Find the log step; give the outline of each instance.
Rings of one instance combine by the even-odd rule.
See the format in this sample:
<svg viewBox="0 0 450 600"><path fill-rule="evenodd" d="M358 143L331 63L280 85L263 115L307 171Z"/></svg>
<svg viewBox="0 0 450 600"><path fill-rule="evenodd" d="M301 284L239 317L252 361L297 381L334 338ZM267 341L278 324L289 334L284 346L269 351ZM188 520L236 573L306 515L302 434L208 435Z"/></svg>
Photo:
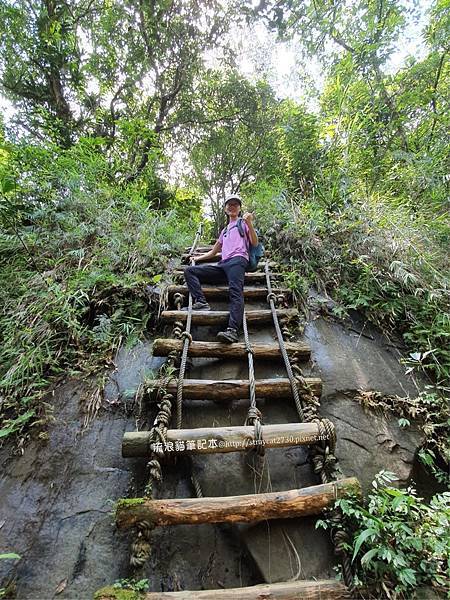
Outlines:
<svg viewBox="0 0 450 600"><path fill-rule="evenodd" d="M198 246L195 250L196 253L204 253L209 251L212 249L213 245L205 245L201 246ZM192 250L191 249L190 247L186 247L184 250L184 254L190 254L188 253Z"/></svg>
<svg viewBox="0 0 450 600"><path fill-rule="evenodd" d="M344 478L331 483L284 491L237 496L154 500L139 498L118 501L116 512L116 524L121 530L132 527L144 520L158 526L183 524L256 522L269 519L290 518L302 516L317 515L325 509L333 506L336 499L342 498L351 493L361 495L361 488L357 478Z"/></svg>
<svg viewBox="0 0 450 600"><path fill-rule="evenodd" d="M205 254L205 253L210 251L212 249L210 248L206 249L208 250L203 250L203 248L197 248L192 255L193 256L198 256L201 254ZM211 258L211 260L221 260L222 256L222 252L218 252L216 255ZM184 260L190 258L191 255L187 252L183 252L182 256L180 257ZM266 252L264 256L267 256L267 252ZM206 261L204 262L208 262L210 261Z"/></svg>
<svg viewBox="0 0 450 600"><path fill-rule="evenodd" d="M183 382L183 397L187 399L208 400L228 400L249 398L249 380L218 380L196 379L185 379ZM288 378L274 378L272 379L260 379L256 380L256 396L260 398L292 398L292 390L290 382ZM147 383L150 388L157 389L162 388L172 394L176 394L177 388L177 381L172 381L167 384L161 380L150 380ZM319 397L321 393L322 385L321 378L306 377L305 380L309 385L315 395Z"/></svg>
<svg viewBox="0 0 450 600"><path fill-rule="evenodd" d="M189 429L177 429L167 430L167 441L164 449L168 452L182 452L206 454L215 453L224 453L249 450L256 447L257 443L255 439L253 426L229 426ZM287 423L281 424L265 425L261 427L262 431L263 444L264 448L274 448L313 444L321 441L318 423ZM122 446L122 457L148 456L152 450L156 450L151 443L151 431L137 431L135 432L126 432L123 437Z"/></svg>
<svg viewBox="0 0 450 600"><path fill-rule="evenodd" d="M245 284L266 283L266 277L264 272L255 271L257 272L249 272L245 273L245 278L244 280ZM173 271L173 275L177 278L183 278L184 268L182 269L177 269ZM279 273L270 273L271 280L274 278L280 277L282 275Z"/></svg>
<svg viewBox="0 0 450 600"><path fill-rule="evenodd" d="M212 325L227 324L229 317L229 311L211 311L192 311L192 321L194 325ZM245 312L248 324L272 322L272 314L271 310L260 309L262 310L249 310ZM179 320L182 321L187 321L187 311L170 310L161 312L161 319L167 322ZM297 309L278 309L277 314L279 319L289 319L297 318L299 313Z"/></svg>
<svg viewBox="0 0 450 600"><path fill-rule="evenodd" d="M342 582L335 580L299 581L293 581L274 583L268 583L238 588L190 591L186 590L174 592L146 592L139 596L140 600L276 600L349 600L351 596L346 587ZM111 586L98 590L95 595L96 600L137 600L136 592L132 590L118 589Z"/></svg>
<svg viewBox="0 0 450 600"><path fill-rule="evenodd" d="M229 344L217 342L197 341L192 341L189 346L188 352L188 356L192 357L215 358L247 358L246 348L244 343L237 343ZM250 343L255 359L272 360L281 360L282 356L278 344ZM166 356L173 351L181 351L183 346L183 341L176 339L159 338L154 340L152 352L154 356ZM285 347L290 357L297 357L302 360L309 360L311 352L310 346L302 342L285 342Z"/></svg>
<svg viewBox="0 0 450 600"><path fill-rule="evenodd" d="M229 286L225 285L221 285L213 286L203 285L202 290L206 297L213 298L228 297L229 293ZM266 287L246 286L244 288L244 298L252 299L253 298L266 298L268 293L267 288ZM168 288L168 293L173 296L175 293L188 294L188 290L187 286L179 285L170 285ZM277 294L283 294L288 295L292 292L286 288L281 289L273 289L272 291Z"/></svg>
<svg viewBox="0 0 450 600"><path fill-rule="evenodd" d="M222 259L222 255L220 253L208 259L200 261L198 264L209 264L218 262ZM185 261L186 267L188 264L189 254L183 254L181 258L184 263ZM258 266L263 269L267 261L263 259L259 261ZM269 261L269 268L277 268L277 263L273 261Z"/></svg>

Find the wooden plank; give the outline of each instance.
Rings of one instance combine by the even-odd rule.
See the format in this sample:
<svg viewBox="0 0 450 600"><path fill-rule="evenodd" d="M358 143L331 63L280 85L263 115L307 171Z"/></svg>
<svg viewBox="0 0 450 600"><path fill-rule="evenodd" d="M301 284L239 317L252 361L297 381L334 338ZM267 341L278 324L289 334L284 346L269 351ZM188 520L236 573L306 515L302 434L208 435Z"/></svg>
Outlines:
<svg viewBox="0 0 450 600"><path fill-rule="evenodd" d="M229 293L229 286L225 285L218 285L214 286L210 285L202 285L202 290L206 297L213 298L228 297ZM244 289L244 298L266 298L268 293L267 288L266 287L246 286ZM176 293L180 293L186 295L188 294L188 290L187 286L179 285L172 285L168 286L168 295L173 295ZM272 291L277 294L283 294L287 296L291 294L291 290L286 288L282 289L273 289Z"/></svg>
<svg viewBox="0 0 450 600"><path fill-rule="evenodd" d="M249 272L245 273L245 284L266 283L266 277L264 272L256 271L258 272ZM176 279L183 278L184 274L184 269L177 269L173 271L173 275ZM272 281L275 278L281 277L281 273L271 273L270 276Z"/></svg>
<svg viewBox="0 0 450 600"><path fill-rule="evenodd" d="M192 341L189 346L188 353L189 357L220 358L226 359L231 358L247 358L247 353L244 343L237 343L229 344L217 342L197 341ZM269 360L281 360L282 356L278 344L251 343L252 350L256 359ZM154 340L152 352L154 356L166 356L173 351L181 351L183 346L183 340L173 339L159 338ZM302 360L309 360L311 351L309 345L303 342L285 342L285 346L288 353L291 357L297 357Z"/></svg>
<svg viewBox="0 0 450 600"><path fill-rule="evenodd" d="M208 454L244 451L256 447L257 443L255 439L253 426L230 426L228 427L207 427L191 429L177 429L167 430L167 443L170 448L168 452L180 452ZM263 447L268 448L274 448L313 444L320 441L320 431L317 423L288 423L282 424L262 425ZM148 456L154 449L150 443L150 431L138 431L134 432L126 432L123 437L122 446L122 457Z"/></svg>
<svg viewBox="0 0 450 600"><path fill-rule="evenodd" d="M121 529L129 528L144 520L159 526L184 524L256 522L265 520L296 517L319 514L326 508L333 506L336 499L344 497L351 493L361 494L360 484L356 478L344 478L331 483L284 491L239 496L152 500L143 498L118 501L116 512L116 524Z"/></svg>
<svg viewBox="0 0 450 600"><path fill-rule="evenodd" d="M213 245L206 245L202 246L198 246L195 250L196 253L202 253L210 251L212 249ZM191 248L189 247L184 249L184 253L187 254L191 251Z"/></svg>
<svg viewBox="0 0 450 600"><path fill-rule="evenodd" d="M249 380L217 380L195 379L185 379L183 382L183 397L187 399L208 400L212 400L216 401L225 400L240 399L249 397ZM256 396L260 398L292 398L292 390L290 382L288 378L275 378L273 379L260 379L256 380ZM162 388L172 394L176 394L177 390L177 381L172 381L164 385L162 380L151 380L147 382L148 387L156 389ZM306 377L305 379L316 396L320 397L322 386L322 382L320 378Z"/></svg>
<svg viewBox="0 0 450 600"><path fill-rule="evenodd" d="M348 600L351 596L346 587L341 581L334 580L301 581L290 581L286 582L261 584L247 587L222 589L168 592L149 592L143 593L139 596L140 600L272 600ZM96 592L95 596L96 600L137 600L136 591L106 587Z"/></svg>
<svg viewBox="0 0 450 600"><path fill-rule="evenodd" d="M199 261L197 265L215 263L219 262L222 258L222 254L218 254L213 257L211 257L205 260ZM184 253L181 257L182 261L188 266L189 255ZM259 261L258 266L263 269L267 261L263 259ZM269 268L277 268L277 263L273 261L269 261ZM197 253L199 254L194 254L195 257L203 253Z"/></svg>
<svg viewBox="0 0 450 600"><path fill-rule="evenodd" d="M211 311L192 311L192 320L195 325L203 325L226 324L229 318L229 311ZM246 311L247 322L250 324L272 322L272 314L271 310L259 309L261 310L250 310ZM161 316L162 320L168 322L178 320L183 321L187 321L187 311L169 310L171 311L162 311ZM298 317L298 309L278 309L277 314L279 319L285 319L289 320Z"/></svg>

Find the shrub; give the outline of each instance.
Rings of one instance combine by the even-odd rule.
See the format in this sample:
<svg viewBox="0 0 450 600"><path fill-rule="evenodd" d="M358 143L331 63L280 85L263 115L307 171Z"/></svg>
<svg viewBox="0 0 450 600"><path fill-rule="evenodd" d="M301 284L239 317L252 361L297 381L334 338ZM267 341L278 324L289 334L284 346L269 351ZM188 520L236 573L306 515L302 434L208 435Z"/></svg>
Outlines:
<svg viewBox="0 0 450 600"><path fill-rule="evenodd" d="M380 597L410 599L417 588L423 585L430 585L443 592L450 590L450 539L448 533L450 529L450 491L437 495L432 498L429 504L425 504L412 487L402 490L390 485L396 478L395 474L382 470L376 476L372 484L372 489L364 503L355 497L337 500L336 505L341 511L343 516L342 527L351 533L352 542L347 546L354 566L357 586L368 586L373 588ZM325 521L318 521L316 526L327 528L329 524Z"/></svg>

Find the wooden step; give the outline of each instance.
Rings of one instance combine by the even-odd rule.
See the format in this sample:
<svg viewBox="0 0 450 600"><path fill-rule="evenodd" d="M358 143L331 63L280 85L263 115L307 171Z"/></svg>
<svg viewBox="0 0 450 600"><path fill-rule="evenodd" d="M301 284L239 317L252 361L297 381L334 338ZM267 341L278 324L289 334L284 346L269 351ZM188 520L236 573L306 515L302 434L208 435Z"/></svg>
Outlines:
<svg viewBox="0 0 450 600"><path fill-rule="evenodd" d="M228 297L229 293L229 286L225 285L218 285L214 286L210 285L202 285L202 290L206 297L213 298ZM244 288L244 298L250 299L257 298L262 298L266 299L268 292L266 287L246 286ZM170 285L167 292L171 295L178 293L186 295L188 294L188 290L187 286L179 285ZM291 294L291 290L285 288L281 289L273 289L272 291L277 294L283 294L287 296Z"/></svg>
<svg viewBox="0 0 450 600"><path fill-rule="evenodd" d="M266 276L264 272L257 271L255 272L249 272L245 273L245 284L266 283ZM177 269L173 271L174 278L183 278L184 268L182 269ZM270 273L271 280L278 277L282 277L280 273Z"/></svg>
<svg viewBox="0 0 450 600"><path fill-rule="evenodd" d="M130 528L145 520L158 526L183 524L255 522L271 519L288 518L320 514L325 508L332 507L336 499L344 497L351 493L361 495L360 484L356 478L346 478L330 483L285 491L237 496L154 500L139 498L118 501L116 512L116 524L121 529Z"/></svg>
<svg viewBox="0 0 450 600"><path fill-rule="evenodd" d="M177 429L167 430L167 452L199 453L204 454L243 451L256 447L254 426L230 426L228 427L216 427L189 429ZM287 423L281 424L263 425L261 428L264 448L270 448L287 447L317 443L321 440L318 423ZM150 443L151 431L139 431L135 432L126 432L123 437L122 446L122 457L148 456L154 449Z"/></svg>
<svg viewBox="0 0 450 600"><path fill-rule="evenodd" d="M205 254L211 250L211 247L204 251L203 247L201 248L196 248L193 253L192 256L198 256L202 254ZM191 251L187 251L182 253L181 257L183 260L188 258L192 255L188 253ZM222 252L218 252L213 258L215 260L220 260L222 256ZM268 257L267 251L264 255L266 257Z"/></svg>
<svg viewBox="0 0 450 600"><path fill-rule="evenodd" d="M229 344L217 342L197 341L192 341L189 346L188 352L188 356L193 357L216 358L247 358L247 351L244 343L237 343ZM255 343L251 343L251 347L255 358L265 360L281 360L282 356L279 347L277 343L269 344ZM183 346L183 340L173 339L159 338L154 340L152 352L154 356L166 356L173 351L181 351ZM310 346L303 342L285 342L285 347L290 357L297 357L302 360L309 360L311 351Z"/></svg>
<svg viewBox="0 0 450 600"><path fill-rule="evenodd" d="M229 311L192 311L192 321L194 325L218 325L227 324L229 317ZM262 309L258 310L250 310L246 311L247 323L251 324L272 322L272 312L268 309ZM167 322L179 320L183 322L187 320L187 311L170 310L161 312L161 319ZM279 319L292 319L297 318L299 313L297 309L278 309L277 314Z"/></svg>
<svg viewBox="0 0 450 600"><path fill-rule="evenodd" d="M347 600L352 597L344 584L336 579L328 580L307 581L303 580L274 583L268 583L238 588L203 590L167 592L146 592L139 595L139 600L277 600ZM136 600L137 596L133 590L119 589L110 586L98 590L95 594L96 600Z"/></svg>
<svg viewBox="0 0 450 600"><path fill-rule="evenodd" d="M216 255L205 260L200 261L197 263L198 265L205 264L216 263L223 259L220 253ZM183 262L187 265L189 264L189 254L183 254L181 258ZM261 259L258 264L259 268L264 268L267 260ZM277 268L277 263L273 261L269 261L269 268ZM195 253L194 256L198 256Z"/></svg>
<svg viewBox="0 0 450 600"><path fill-rule="evenodd" d="M249 398L249 380L218 380L196 379L185 379L183 382L183 397L187 399L208 400L214 400L216 401ZM290 382L288 378L274 378L272 379L260 379L256 380L256 396L260 398L292 398L292 391ZM322 386L322 382L320 378L307 377L305 379L316 396L320 397ZM177 381L173 381L163 387L168 393L175 394L177 390ZM157 389L162 388L163 380L151 380L147 382L148 387Z"/></svg>
<svg viewBox="0 0 450 600"><path fill-rule="evenodd" d="M212 249L213 245L206 245L202 246L198 246L195 250L196 253L204 253L209 251ZM189 253L191 250L190 246L189 248L184 248L184 254L189 254Z"/></svg>

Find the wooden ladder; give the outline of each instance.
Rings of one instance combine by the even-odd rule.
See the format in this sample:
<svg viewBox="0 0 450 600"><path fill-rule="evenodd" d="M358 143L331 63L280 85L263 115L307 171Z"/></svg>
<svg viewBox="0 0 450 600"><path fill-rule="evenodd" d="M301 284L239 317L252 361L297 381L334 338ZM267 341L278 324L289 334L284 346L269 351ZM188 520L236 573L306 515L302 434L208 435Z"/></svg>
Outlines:
<svg viewBox="0 0 450 600"><path fill-rule="evenodd" d="M235 496L153 500L145 498L119 501L116 513L116 525L122 529L131 528L143 522L150 522L154 526L211 523L254 523L265 520L317 515L334 505L335 500L351 493L361 494L359 482L354 478L343 478L331 482L286 491ZM296 599L317 599L350 598L349 591L343 583L336 580L300 581L270 583L242 588L171 592L152 592L144 594L146 599L253 599L257 598ZM257 443L253 426L230 426L188 429L167 429L166 441L173 453L202 454L246 451ZM223 402L249 397L250 380L183 379L183 398L206 401ZM322 430L318 422L290 423L261 425L261 432L265 448L320 444ZM194 358L248 359L245 343L227 344L216 342L191 340L187 356ZM124 433L121 453L125 457L148 457L155 448L151 442L149 430ZM289 378L256 379L256 394L258 398L277 399L292 399L293 393ZM244 299L265 299L268 291L265 285L266 277L264 271L245 274ZM192 325L222 325L227 323L228 311L192 311ZM251 343L254 360L280 361L282 357L278 343ZM155 339L153 346L153 355L164 357L182 350L183 339ZM310 357L310 347L304 342L284 342L289 357L306 362ZM245 315L249 325L272 322L272 310L246 310ZM227 286L203 285L203 290L207 299L227 298ZM188 312L167 309L161 315L163 322L187 321ZM178 383L171 381L166 383L156 379L147 383L157 391L163 386L167 394L176 394ZM322 386L320 378L310 377L304 379L316 397L320 397ZM297 309L285 308L277 310L278 317L285 321L298 317ZM169 297L178 294L189 295L186 285L169 285ZM274 288L273 293L288 295L288 289ZM99 600L108 598L106 591L96 595ZM174 273L181 277L184 269L179 269ZM203 253L211 247L201 247Z"/></svg>

